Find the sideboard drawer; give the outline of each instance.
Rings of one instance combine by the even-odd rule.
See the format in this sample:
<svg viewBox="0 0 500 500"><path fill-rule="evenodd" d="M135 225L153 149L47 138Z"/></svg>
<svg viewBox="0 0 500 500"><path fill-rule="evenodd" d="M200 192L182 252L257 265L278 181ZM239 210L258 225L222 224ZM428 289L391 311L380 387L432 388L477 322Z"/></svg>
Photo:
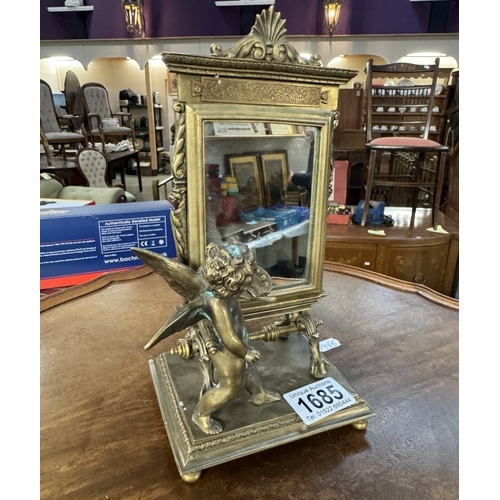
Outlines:
<svg viewBox="0 0 500 500"><path fill-rule="evenodd" d="M373 244L360 244L334 243L326 242L325 261L350 265L356 267L375 271L377 252L377 245Z"/></svg>
<svg viewBox="0 0 500 500"><path fill-rule="evenodd" d="M444 244L424 246L397 246L383 245L380 250L377 272L407 281L425 285L435 290L442 292L450 246L449 242Z"/></svg>

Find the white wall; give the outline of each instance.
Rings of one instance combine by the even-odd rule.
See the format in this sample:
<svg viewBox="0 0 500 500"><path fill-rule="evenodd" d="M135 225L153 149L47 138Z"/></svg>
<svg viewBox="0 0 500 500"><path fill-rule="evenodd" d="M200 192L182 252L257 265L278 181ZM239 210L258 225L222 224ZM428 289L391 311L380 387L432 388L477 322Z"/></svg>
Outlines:
<svg viewBox="0 0 500 500"><path fill-rule="evenodd" d="M319 54L325 65L333 58L342 54L377 54L388 62L395 62L401 57L413 52L441 52L449 55L459 61L459 38L457 34L422 34L420 35L363 35L359 36L341 35L332 37L318 36L286 37L286 39L301 53ZM43 41L40 42L40 58L62 55L70 56L79 61L86 67L97 57L129 57L137 61L142 69L151 58L165 51L187 53L195 55L210 55L210 46L214 43L220 44L224 50L232 47L241 37L206 38L158 39L136 39Z"/></svg>
<svg viewBox="0 0 500 500"><path fill-rule="evenodd" d="M212 43L219 43L225 50L230 48L242 37L226 37L218 39L200 38L138 40L137 39L72 41L40 41L40 77L48 82L54 92L60 92L63 88L64 77L67 71L71 69L77 74L81 84L94 80L105 85L108 89L113 110L119 111L119 90L130 88L135 92L141 94L146 93L145 66L149 61L152 89L160 92L160 99L163 107L164 143L167 148L170 141L170 127L174 121L171 105L175 97L167 94L165 82L167 75L167 71L162 61L152 59L164 51L209 56ZM394 62L409 53L430 51L448 54L459 61L459 44L458 35L428 34L423 35L397 35L385 36L381 35L318 37L287 37L288 41L301 53L319 54L325 66L335 57L342 55L353 55L357 57L348 58L337 66L362 71L364 61L371 57L389 62ZM64 56L73 57L72 61L53 61L53 56ZM354 81L362 81L364 76L360 74L345 86L350 88Z"/></svg>

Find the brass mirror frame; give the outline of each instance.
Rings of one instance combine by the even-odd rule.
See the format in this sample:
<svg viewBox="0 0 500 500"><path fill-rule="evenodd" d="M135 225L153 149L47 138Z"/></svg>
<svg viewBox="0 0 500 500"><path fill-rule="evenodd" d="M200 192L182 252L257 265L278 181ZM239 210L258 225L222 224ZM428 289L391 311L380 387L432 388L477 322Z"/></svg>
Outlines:
<svg viewBox="0 0 500 500"><path fill-rule="evenodd" d="M309 237L308 242L306 280L292 286L278 286L271 294L278 299L270 309L269 303L256 301L242 304L246 319L308 310L322 295L322 280L326 233L326 219L331 171L333 131L339 118L336 112L339 86L348 82L356 75L357 71L321 67L319 57L306 60L284 39L284 30L271 7L259 16L252 32L226 53L217 45L212 46L213 57L163 52L162 57L170 72L178 75L178 100L174 107L179 116L172 162L174 181L172 200L177 208L173 211L172 220L179 259L195 270L202 264L207 243L205 221L204 122L225 121L277 122L285 124L318 127L318 133L312 190L315 194L311 201Z"/></svg>

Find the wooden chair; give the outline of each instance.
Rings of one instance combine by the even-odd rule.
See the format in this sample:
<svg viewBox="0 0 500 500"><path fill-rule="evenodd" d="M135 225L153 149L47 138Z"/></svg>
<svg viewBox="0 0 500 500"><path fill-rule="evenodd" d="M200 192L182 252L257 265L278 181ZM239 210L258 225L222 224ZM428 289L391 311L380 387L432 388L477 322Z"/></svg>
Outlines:
<svg viewBox="0 0 500 500"><path fill-rule="evenodd" d="M113 186L108 183L107 178L107 169L108 167L107 160L103 153L97 149L92 147L87 147L78 151L76 158L76 165L79 172L83 179L83 185L87 187L98 188L109 188L114 189L118 188L124 191L124 194L128 202L136 201L135 196L124 190L124 186L120 185Z"/></svg>
<svg viewBox="0 0 500 500"><path fill-rule="evenodd" d="M46 156L48 165L52 167L52 155L50 150L50 146L57 146L65 162L67 159L66 146L72 146L76 148L87 146L87 139L84 133L78 125L80 117L72 115L64 115L63 118L69 121L68 124L69 130L63 130L61 125L60 118L56 111L52 91L50 87L46 81L40 79L40 141L44 149Z"/></svg>
<svg viewBox="0 0 500 500"><path fill-rule="evenodd" d="M135 151L136 145L135 131L132 122L131 113L121 112L112 112L107 89L102 84L94 82L89 82L80 87L79 92L84 105L88 129L88 133L94 146L96 138L101 141L103 149L107 139L114 143L118 139L122 140L128 136L131 140ZM111 119L117 119L119 124L113 124Z"/></svg>
<svg viewBox="0 0 500 500"><path fill-rule="evenodd" d="M414 222L416 209L420 198L431 201L433 227L437 228L437 217L440 207L448 149L439 140L444 121L444 114L441 107L436 104L436 88L438 84L439 58L436 58L434 65L416 65L401 63L374 66L372 58L366 64L366 98L365 102L366 150L367 154L363 211L361 225L364 226L367 220L370 202L378 197L377 193L383 193L385 202L389 205L396 189L405 188L409 197L408 204L412 206L411 226Z"/></svg>
<svg viewBox="0 0 500 500"><path fill-rule="evenodd" d="M162 180L157 179L152 181L152 188L153 200L157 201L163 198L160 197L163 190L164 199L170 201L170 194L172 190L174 177L175 176L171 175Z"/></svg>

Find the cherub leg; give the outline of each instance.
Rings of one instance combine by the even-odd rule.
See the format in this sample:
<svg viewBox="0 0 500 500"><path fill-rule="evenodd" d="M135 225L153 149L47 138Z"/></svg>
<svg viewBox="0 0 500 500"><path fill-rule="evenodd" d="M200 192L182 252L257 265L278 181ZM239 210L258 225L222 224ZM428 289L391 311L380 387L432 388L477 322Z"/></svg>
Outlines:
<svg viewBox="0 0 500 500"><path fill-rule="evenodd" d="M281 399L281 397L279 393L265 389L262 384L259 374L258 374L256 366L248 364L245 376L245 387L252 396L250 400L253 405L261 405L277 401Z"/></svg>
<svg viewBox="0 0 500 500"><path fill-rule="evenodd" d="M222 427L220 423L211 417L212 413L219 409L239 393L243 385L245 361L239 358L226 351L222 351L215 354L212 359L219 376L219 384L206 392L202 397L195 408L192 417L193 422L205 433L211 435L221 433Z"/></svg>

